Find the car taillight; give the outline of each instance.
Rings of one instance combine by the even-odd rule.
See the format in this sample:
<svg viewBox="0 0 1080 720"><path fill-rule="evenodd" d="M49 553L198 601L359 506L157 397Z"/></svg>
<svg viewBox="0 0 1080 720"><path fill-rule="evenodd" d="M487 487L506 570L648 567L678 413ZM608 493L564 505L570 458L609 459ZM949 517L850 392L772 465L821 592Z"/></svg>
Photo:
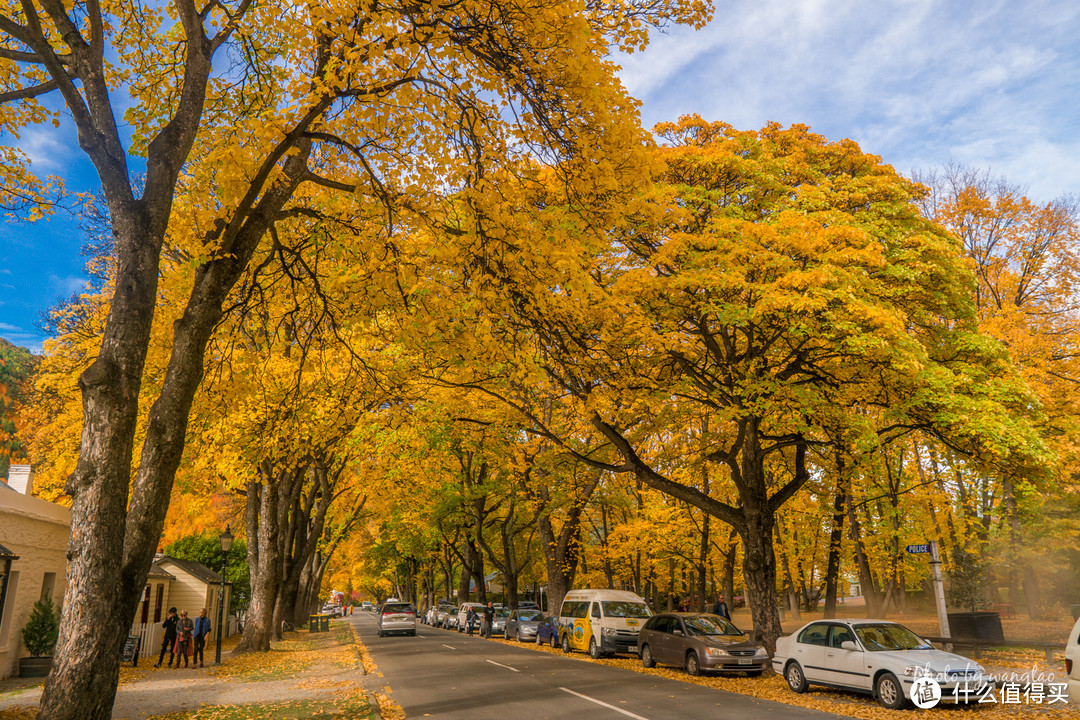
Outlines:
<svg viewBox="0 0 1080 720"><path fill-rule="evenodd" d="M1072 664L1073 664L1071 659L1066 659L1065 662L1066 673L1067 675L1071 675L1072 671Z"/></svg>

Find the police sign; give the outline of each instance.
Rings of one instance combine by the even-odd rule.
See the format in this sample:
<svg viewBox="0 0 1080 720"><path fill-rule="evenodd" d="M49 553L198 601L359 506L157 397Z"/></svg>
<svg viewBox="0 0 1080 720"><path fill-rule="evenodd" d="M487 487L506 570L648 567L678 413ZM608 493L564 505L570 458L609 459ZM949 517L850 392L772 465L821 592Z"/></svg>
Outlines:
<svg viewBox="0 0 1080 720"><path fill-rule="evenodd" d="M931 549L929 544L914 544L906 546L906 552L913 554L926 553L930 553Z"/></svg>

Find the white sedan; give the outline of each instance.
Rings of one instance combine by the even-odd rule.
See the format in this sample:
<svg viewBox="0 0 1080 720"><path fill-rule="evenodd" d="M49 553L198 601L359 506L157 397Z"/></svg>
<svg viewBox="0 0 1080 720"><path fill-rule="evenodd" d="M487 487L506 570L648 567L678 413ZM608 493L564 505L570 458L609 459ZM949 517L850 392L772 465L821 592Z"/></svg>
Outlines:
<svg viewBox="0 0 1080 720"><path fill-rule="evenodd" d="M920 676L932 679L940 689L940 701L976 702L988 692L993 692L995 682L979 664L959 655L938 650L903 625L889 621L867 620L828 620L809 623L792 635L778 638L772 663L774 670L784 676L790 689L797 693L805 692L811 684L840 688L873 695L886 707L897 709L908 704L913 684Z"/></svg>

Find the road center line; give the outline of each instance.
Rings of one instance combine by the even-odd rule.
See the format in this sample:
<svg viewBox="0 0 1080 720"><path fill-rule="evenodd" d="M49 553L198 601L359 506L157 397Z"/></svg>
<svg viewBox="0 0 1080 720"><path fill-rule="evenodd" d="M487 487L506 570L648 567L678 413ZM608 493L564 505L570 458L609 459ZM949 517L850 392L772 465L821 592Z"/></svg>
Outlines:
<svg viewBox="0 0 1080 720"><path fill-rule="evenodd" d="M559 689L578 697L594 703L637 720L648 720L641 716L580 693L576 692L565 687L560 687Z"/></svg>
<svg viewBox="0 0 1080 720"><path fill-rule="evenodd" d="M444 644L442 646L449 649L453 650L457 650L454 647Z"/></svg>
<svg viewBox="0 0 1080 720"><path fill-rule="evenodd" d="M520 670L516 668L496 662L492 660L488 659L487 662L491 664L505 668L510 670L514 672L520 672Z"/></svg>

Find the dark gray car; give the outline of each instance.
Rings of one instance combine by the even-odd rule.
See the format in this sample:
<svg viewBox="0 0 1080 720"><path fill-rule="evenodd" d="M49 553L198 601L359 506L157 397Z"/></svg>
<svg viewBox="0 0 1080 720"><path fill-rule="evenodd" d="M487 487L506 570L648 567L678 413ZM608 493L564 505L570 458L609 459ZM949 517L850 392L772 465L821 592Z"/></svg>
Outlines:
<svg viewBox="0 0 1080 720"><path fill-rule="evenodd" d="M689 675L696 676L709 671L726 672L743 672L752 677L760 675L771 660L761 644L749 640L744 633L727 620L717 615L701 613L668 613L652 616L638 634L638 652L644 666L651 667L659 663L683 667Z"/></svg>
<svg viewBox="0 0 1080 720"><path fill-rule="evenodd" d="M505 638L510 639L515 639L519 642L535 642L538 624L544 617L543 613L535 609L520 609L512 612L506 622L505 629Z"/></svg>

